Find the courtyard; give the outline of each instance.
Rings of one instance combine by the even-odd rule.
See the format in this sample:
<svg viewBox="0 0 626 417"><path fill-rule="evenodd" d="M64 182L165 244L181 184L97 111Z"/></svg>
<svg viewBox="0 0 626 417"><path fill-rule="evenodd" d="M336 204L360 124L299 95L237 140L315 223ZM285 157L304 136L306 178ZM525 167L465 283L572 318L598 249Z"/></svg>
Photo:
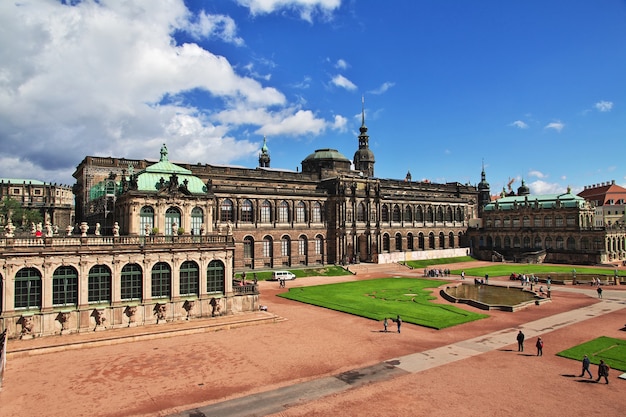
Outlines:
<svg viewBox="0 0 626 417"><path fill-rule="evenodd" d="M129 338L123 342L38 354L11 354L12 350L38 341L11 341L3 388L0 394L0 416L120 416L217 415L203 412L231 400L236 407L233 415L267 415L250 398L290 387L385 364L390 367L406 358L429 364L435 352L463 348L470 341L483 341L484 351L405 372L397 373L319 397L291 398L270 414L285 416L310 416L345 415L404 416L561 415L586 414L620 415L626 406L623 389L626 382L617 378L619 371L611 370L610 385L590 383L588 379L578 378L581 368L579 362L556 356L558 352L602 335L624 339L624 312L626 291L621 288L606 288L603 300L598 300L592 288L555 288L552 301L513 313L490 311L488 318L439 331L404 323L401 334L391 331L384 334L381 322L299 303L275 296L284 291L276 282L260 282L261 301L277 319L263 324L194 333L135 341ZM390 276L417 277L422 273L391 265L385 267L362 265L354 276L306 278L287 283L289 287ZM518 353L514 336L521 327L527 335L526 352ZM535 357L534 341L539 333L545 343L543 357ZM560 318L553 326L535 328L532 323L543 323L551 317ZM58 336L78 340L82 335ZM460 308L476 311L471 307L459 304ZM490 348L489 341L501 340ZM597 376L597 367L592 366L593 375ZM510 337L510 345L501 345Z"/></svg>

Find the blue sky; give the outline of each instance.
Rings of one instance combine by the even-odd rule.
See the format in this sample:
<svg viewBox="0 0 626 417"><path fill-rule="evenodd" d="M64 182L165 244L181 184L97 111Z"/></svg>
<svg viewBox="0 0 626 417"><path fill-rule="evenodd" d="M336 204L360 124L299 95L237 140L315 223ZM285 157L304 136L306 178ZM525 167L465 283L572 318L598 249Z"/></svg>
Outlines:
<svg viewBox="0 0 626 417"><path fill-rule="evenodd" d="M402 179L409 170L416 181L478 183L483 162L494 195L512 179L515 190L523 178L533 193L579 192L584 186L613 180L626 186L626 170L623 163L626 148L626 0L571 1L325 0L107 0L93 1L25 0L0 2L0 177L35 179L72 185L72 173L86 155L157 159L162 142L167 144L172 162L207 163L257 167L259 150L266 135L273 168L299 169L304 158L318 148L335 148L351 159L357 148L362 96L377 177Z"/></svg>

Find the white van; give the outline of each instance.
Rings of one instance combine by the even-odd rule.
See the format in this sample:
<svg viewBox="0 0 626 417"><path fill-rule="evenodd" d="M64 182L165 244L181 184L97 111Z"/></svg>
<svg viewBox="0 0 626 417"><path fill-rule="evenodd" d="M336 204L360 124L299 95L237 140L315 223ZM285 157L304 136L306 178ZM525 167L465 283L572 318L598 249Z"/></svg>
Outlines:
<svg viewBox="0 0 626 417"><path fill-rule="evenodd" d="M288 271L274 271L273 274L272 279L276 281L285 280L293 280L297 277L294 274Z"/></svg>

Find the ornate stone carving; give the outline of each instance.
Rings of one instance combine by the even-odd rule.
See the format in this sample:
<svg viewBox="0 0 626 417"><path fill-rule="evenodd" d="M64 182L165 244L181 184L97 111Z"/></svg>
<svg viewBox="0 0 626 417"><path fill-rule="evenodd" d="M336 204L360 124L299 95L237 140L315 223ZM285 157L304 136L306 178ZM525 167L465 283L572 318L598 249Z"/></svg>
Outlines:
<svg viewBox="0 0 626 417"><path fill-rule="evenodd" d="M186 300L183 305L184 310L187 312L187 320L189 320L191 316L191 313L195 305L195 301L191 300Z"/></svg>
<svg viewBox="0 0 626 417"><path fill-rule="evenodd" d="M33 331L34 329L34 322L33 317L29 316L22 316L18 322L19 323L20 323L22 327L20 335L20 339L27 337L34 337Z"/></svg>
<svg viewBox="0 0 626 417"><path fill-rule="evenodd" d="M120 228L118 222L115 222L113 226L113 234L115 237L119 237L120 236L119 232Z"/></svg>
<svg viewBox="0 0 626 417"><path fill-rule="evenodd" d="M161 321L166 321L166 315L167 305L165 304L157 303L154 308L153 310L155 315L157 319L157 324Z"/></svg>
<svg viewBox="0 0 626 417"><path fill-rule="evenodd" d="M86 237L87 235L88 229L89 231L89 226L87 222L82 222L80 226L81 235L82 237Z"/></svg>
<svg viewBox="0 0 626 417"><path fill-rule="evenodd" d="M129 322L128 326L131 327L131 325L136 324L136 317L137 307L135 306L127 306L124 311L125 314L128 318Z"/></svg>
<svg viewBox="0 0 626 417"><path fill-rule="evenodd" d="M13 225L11 220L9 216L7 223L5 227L5 237L9 238L14 237L15 226Z"/></svg>

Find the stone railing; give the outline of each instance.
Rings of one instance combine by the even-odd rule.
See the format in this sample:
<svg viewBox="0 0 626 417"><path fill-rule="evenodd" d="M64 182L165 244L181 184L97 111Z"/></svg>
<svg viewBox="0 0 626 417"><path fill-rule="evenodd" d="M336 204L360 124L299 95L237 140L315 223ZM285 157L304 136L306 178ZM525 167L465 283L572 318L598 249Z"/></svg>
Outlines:
<svg viewBox="0 0 626 417"><path fill-rule="evenodd" d="M62 248L82 246L152 246L177 244L192 245L234 245L233 235L215 234L207 235L176 235L132 236L94 236L78 237L74 236L66 237L40 237L18 238L0 238L0 248Z"/></svg>

